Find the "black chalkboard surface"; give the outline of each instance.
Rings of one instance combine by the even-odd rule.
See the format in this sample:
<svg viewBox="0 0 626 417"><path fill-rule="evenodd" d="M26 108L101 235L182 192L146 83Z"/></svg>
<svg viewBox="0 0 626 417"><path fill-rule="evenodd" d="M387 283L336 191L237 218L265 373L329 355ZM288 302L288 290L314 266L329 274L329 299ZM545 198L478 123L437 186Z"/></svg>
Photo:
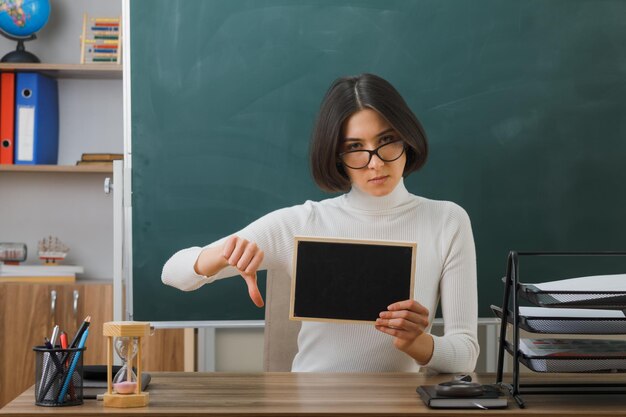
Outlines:
<svg viewBox="0 0 626 417"><path fill-rule="evenodd" d="M387 306L395 302L413 298L414 274L416 243L383 241L295 237L294 270L292 285L290 319L296 320L358 322L375 322L380 312L387 310Z"/></svg>

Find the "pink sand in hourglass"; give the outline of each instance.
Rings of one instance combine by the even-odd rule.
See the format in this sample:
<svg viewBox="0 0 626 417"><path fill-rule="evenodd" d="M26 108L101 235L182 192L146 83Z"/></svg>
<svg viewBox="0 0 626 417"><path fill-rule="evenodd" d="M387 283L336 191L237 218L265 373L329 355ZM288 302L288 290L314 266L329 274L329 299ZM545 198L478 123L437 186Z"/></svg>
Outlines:
<svg viewBox="0 0 626 417"><path fill-rule="evenodd" d="M137 386L137 382L128 381L124 381L119 383L114 383L113 386L114 390L119 394L131 394L135 392Z"/></svg>

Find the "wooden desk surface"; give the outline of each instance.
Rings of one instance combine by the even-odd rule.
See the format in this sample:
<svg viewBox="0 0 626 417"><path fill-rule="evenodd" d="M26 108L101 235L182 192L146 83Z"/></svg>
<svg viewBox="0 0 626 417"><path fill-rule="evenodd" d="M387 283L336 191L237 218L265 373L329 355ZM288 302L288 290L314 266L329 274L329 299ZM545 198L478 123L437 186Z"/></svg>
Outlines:
<svg viewBox="0 0 626 417"><path fill-rule="evenodd" d="M156 416L187 415L245 416L343 416L347 415L388 416L419 416L429 414L448 416L469 415L483 413L492 416L530 415L535 417L564 415L585 416L626 415L626 395L582 395L552 396L544 395L524 396L528 407L522 411L510 400L508 409L498 410L434 410L426 407L415 392L416 386L441 382L450 379L450 375L430 376L419 374L348 374L270 373L240 374L224 373L154 373L149 387L150 403L148 407L133 409L104 408L102 401L86 400L84 405L58 408L40 407L34 405L33 386L0 411L0 415L29 416L48 414L79 416L93 416L103 414L148 414ZM491 375L477 375L473 380L492 384L496 379ZM607 383L607 378L623 383L625 377L623 373L620 377L606 376L599 379ZM597 378L578 375L578 381L589 381Z"/></svg>

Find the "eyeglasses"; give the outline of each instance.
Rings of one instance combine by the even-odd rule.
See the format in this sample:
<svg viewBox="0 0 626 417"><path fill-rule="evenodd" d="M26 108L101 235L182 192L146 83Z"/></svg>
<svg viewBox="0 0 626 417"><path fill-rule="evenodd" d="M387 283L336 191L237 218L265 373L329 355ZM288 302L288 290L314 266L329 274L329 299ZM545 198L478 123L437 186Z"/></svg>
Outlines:
<svg viewBox="0 0 626 417"><path fill-rule="evenodd" d="M405 148L404 142L401 140L396 140L382 145L373 150L356 150L343 152L338 155L344 165L353 169L362 169L369 165L370 162L373 155L375 155L384 162L392 162L401 157L404 152Z"/></svg>

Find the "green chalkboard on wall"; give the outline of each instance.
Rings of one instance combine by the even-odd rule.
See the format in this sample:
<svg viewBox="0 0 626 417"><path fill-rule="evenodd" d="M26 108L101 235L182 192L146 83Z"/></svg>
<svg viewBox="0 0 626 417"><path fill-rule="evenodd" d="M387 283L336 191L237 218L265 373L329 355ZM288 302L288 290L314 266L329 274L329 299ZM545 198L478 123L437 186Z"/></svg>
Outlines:
<svg viewBox="0 0 626 417"><path fill-rule="evenodd" d="M154 321L238 320L263 319L263 312L252 305L242 279L224 280L188 294L161 284L161 265L178 249L207 243L231 233L271 210L329 196L317 190L310 177L307 162L308 141L318 106L330 82L341 75L374 72L386 78L398 88L425 126L432 150L426 167L406 180L410 192L430 198L455 201L469 211L477 247L480 315L490 317L489 304L500 303L506 256L509 250L625 250L626 241L626 2L603 0L134 0L130 2L133 259L133 318ZM528 281L610 272L583 260L539 267L526 274Z"/></svg>

